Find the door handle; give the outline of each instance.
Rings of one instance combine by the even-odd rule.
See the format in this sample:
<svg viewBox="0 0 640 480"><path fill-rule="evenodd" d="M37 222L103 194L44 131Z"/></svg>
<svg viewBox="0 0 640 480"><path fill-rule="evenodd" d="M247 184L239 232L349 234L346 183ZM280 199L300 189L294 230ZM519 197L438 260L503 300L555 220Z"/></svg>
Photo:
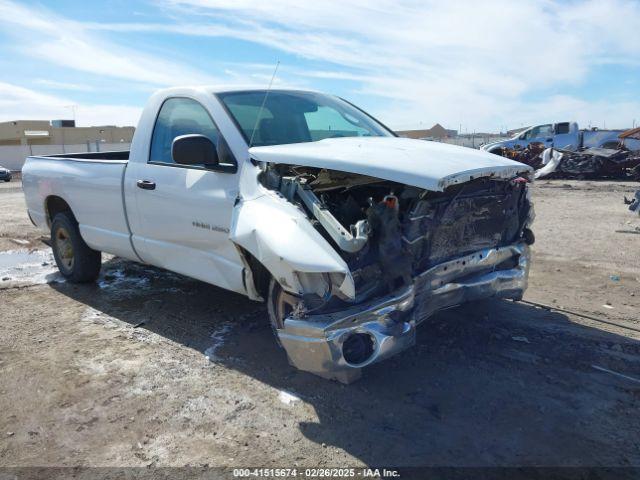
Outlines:
<svg viewBox="0 0 640 480"><path fill-rule="evenodd" d="M155 190L156 186L156 183L152 181L148 180L137 180L136 184L138 188L140 188L146 190Z"/></svg>

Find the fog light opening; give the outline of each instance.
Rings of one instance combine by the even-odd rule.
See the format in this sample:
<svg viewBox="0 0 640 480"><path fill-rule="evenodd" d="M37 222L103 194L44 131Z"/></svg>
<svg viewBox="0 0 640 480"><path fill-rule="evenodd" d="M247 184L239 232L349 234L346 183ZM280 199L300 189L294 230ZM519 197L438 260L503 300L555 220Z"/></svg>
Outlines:
<svg viewBox="0 0 640 480"><path fill-rule="evenodd" d="M351 365L359 365L364 363L370 359L374 353L375 345L375 341L373 337L366 333L353 333L343 343L342 350L343 356L346 362Z"/></svg>

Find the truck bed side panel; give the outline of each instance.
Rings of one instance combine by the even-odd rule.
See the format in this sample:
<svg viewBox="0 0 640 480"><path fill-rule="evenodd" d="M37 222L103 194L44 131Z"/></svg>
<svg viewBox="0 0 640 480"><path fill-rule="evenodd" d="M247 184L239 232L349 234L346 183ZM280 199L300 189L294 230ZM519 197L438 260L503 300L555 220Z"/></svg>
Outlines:
<svg viewBox="0 0 640 480"><path fill-rule="evenodd" d="M107 161L38 157L29 157L23 168L23 185L29 213L38 227L48 233L50 226L46 205L47 199L51 196L61 197L69 205L79 224L81 234L86 243L93 249L106 252L129 259L138 260L132 248L122 198L122 178L127 165L127 161Z"/></svg>

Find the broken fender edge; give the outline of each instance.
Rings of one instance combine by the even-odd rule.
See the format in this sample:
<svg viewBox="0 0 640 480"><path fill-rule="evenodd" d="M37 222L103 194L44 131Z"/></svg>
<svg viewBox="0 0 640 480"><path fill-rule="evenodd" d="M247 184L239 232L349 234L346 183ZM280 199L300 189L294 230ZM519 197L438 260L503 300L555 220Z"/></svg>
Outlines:
<svg viewBox="0 0 640 480"><path fill-rule="evenodd" d="M286 291L299 295L305 292L297 273L339 273L345 276L338 289L345 297L351 299L355 298L355 285L348 267L345 262L332 247L313 226L303 212L283 198L275 194L270 193L251 200L243 200L237 203L233 210L230 233L230 239L237 245L249 252L261 263Z"/></svg>

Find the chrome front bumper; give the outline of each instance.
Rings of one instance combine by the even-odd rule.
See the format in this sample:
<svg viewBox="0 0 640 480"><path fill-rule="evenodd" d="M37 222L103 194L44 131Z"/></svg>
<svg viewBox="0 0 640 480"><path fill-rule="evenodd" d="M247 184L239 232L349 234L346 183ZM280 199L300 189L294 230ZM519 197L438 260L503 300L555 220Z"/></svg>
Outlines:
<svg viewBox="0 0 640 480"><path fill-rule="evenodd" d="M294 367L349 384L361 376L361 368L389 357L415 344L415 329L417 325L436 312L469 301L492 297L520 299L526 289L530 262L530 249L524 242L509 246L482 250L435 266L415 278L413 285L385 297L366 302L337 313L309 316L303 319L287 318L284 323L284 328L278 331L279 338L288 355L289 361ZM372 347L366 359L357 363L347 361L343 352L345 341L355 334L365 334Z"/></svg>

